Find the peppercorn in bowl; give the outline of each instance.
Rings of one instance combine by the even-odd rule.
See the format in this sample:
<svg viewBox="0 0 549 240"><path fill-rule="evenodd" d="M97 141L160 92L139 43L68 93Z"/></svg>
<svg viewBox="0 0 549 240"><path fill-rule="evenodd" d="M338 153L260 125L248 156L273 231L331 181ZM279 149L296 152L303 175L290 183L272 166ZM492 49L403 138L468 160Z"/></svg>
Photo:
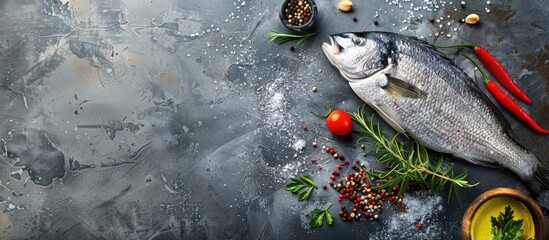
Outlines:
<svg viewBox="0 0 549 240"><path fill-rule="evenodd" d="M304 31L312 27L316 20L318 13L316 5L313 0L285 0L282 5L279 15L282 22L286 27L292 30L297 31Z"/></svg>

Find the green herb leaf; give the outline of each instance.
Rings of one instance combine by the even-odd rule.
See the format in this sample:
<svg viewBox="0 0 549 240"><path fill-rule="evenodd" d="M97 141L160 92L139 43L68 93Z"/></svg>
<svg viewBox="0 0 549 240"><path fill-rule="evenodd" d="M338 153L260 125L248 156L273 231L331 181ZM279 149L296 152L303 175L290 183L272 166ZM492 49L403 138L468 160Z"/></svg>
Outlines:
<svg viewBox="0 0 549 240"><path fill-rule="evenodd" d="M328 224L328 225L332 225L334 219L333 216L328 210L331 206L331 204L325 211L325 219Z"/></svg>
<svg viewBox="0 0 549 240"><path fill-rule="evenodd" d="M309 224L311 228L320 228L323 224L324 211L314 216L311 220Z"/></svg>
<svg viewBox="0 0 549 240"><path fill-rule="evenodd" d="M325 210L316 208L309 213L308 216L312 216L312 218L309 223L310 228L318 228L322 227L324 220L329 225L333 225L333 216L329 211L329 210L332 205L331 203Z"/></svg>
<svg viewBox="0 0 549 240"><path fill-rule="evenodd" d="M289 184L285 186L285 190L289 191L293 193L296 193L301 189L307 186L298 179L292 178L290 183Z"/></svg>
<svg viewBox="0 0 549 240"><path fill-rule="evenodd" d="M301 189L305 187L304 185L300 185L298 186L286 187L285 190L287 190L293 193L296 193Z"/></svg>
<svg viewBox="0 0 549 240"><path fill-rule="evenodd" d="M300 193L299 196L298 200L301 201L308 200L310 196L311 195L314 188L313 187L309 187L307 190Z"/></svg>
<svg viewBox="0 0 549 240"><path fill-rule="evenodd" d="M273 41L278 40L279 44L294 40L299 40L296 45L297 46L303 42L307 39L315 35L315 33L313 32L302 32L284 33L272 30L268 32L267 37L269 41Z"/></svg>
<svg viewBox="0 0 549 240"><path fill-rule="evenodd" d="M491 216L491 223L492 227L491 232L492 236L492 240L516 240L522 237L524 233L521 229L523 224L523 219L515 220L513 215L514 213L510 206L506 206L504 212L500 212L498 217Z"/></svg>
<svg viewBox="0 0 549 240"><path fill-rule="evenodd" d="M324 211L324 210L316 208L309 213L310 214L317 214L325 212Z"/></svg>
<svg viewBox="0 0 549 240"><path fill-rule="evenodd" d="M306 188L306 190L300 193L298 197L298 201L303 201L308 200L313 191L317 187L311 177L307 176L303 175L305 176L301 176L298 180L297 178L292 178L289 184L286 185L284 189L293 193L298 193L301 189Z"/></svg>
<svg viewBox="0 0 549 240"><path fill-rule="evenodd" d="M311 177L304 175L305 176L301 176L301 180L306 183L310 186L317 188L317 187Z"/></svg>

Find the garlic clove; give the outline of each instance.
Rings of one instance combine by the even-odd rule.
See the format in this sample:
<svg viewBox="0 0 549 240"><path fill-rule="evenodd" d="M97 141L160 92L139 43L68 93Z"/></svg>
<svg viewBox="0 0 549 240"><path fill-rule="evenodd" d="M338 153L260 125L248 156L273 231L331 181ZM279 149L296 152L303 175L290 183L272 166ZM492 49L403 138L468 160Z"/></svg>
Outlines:
<svg viewBox="0 0 549 240"><path fill-rule="evenodd" d="M352 9L352 5L353 5L351 1L349 0L341 0L338 5L338 9L342 11L345 11L346 12L351 10Z"/></svg>
<svg viewBox="0 0 549 240"><path fill-rule="evenodd" d="M468 24L471 24L472 25L477 23L480 19L480 17L476 14L470 14L465 18L465 22Z"/></svg>

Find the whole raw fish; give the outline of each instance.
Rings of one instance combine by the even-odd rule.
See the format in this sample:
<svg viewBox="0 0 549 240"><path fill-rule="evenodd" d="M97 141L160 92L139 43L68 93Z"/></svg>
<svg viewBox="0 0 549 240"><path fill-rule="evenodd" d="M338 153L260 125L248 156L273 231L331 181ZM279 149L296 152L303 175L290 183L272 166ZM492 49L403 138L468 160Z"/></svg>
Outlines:
<svg viewBox="0 0 549 240"><path fill-rule="evenodd" d="M535 156L509 137L496 114L500 114L474 81L450 60L427 43L416 38L385 32L365 32L361 33L344 33L330 36L330 43L323 43L322 48L329 60L339 71L357 95L384 118L394 129L411 135L427 147L440 152L447 153L476 164L492 166L496 165L509 169L520 177L533 194L549 189L549 170Z"/></svg>

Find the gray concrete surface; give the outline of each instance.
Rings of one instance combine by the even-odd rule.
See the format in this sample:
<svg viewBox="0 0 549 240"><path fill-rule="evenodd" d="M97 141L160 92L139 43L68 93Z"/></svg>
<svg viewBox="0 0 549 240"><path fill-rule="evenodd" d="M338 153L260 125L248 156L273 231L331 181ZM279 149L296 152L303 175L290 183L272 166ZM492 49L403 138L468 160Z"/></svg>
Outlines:
<svg viewBox="0 0 549 240"><path fill-rule="evenodd" d="M527 190L510 172L476 166L447 158L459 170L468 169L470 182L481 182L478 187L463 190L461 196L447 205L444 192L435 195L422 191L410 193L410 199L422 199L434 209L411 211L425 227L418 231L412 222L398 219L398 212L385 211L381 221L344 223L337 217L333 226L310 231L305 213L336 201L337 193L331 190L316 190L309 202L299 203L296 197L282 189L291 177L306 173L322 184L327 182L329 174L309 162L316 158L325 169L333 169L337 163L320 148L309 147L313 140L321 146L333 146L350 158L372 163L375 159L363 157L356 136L342 138L331 135L321 119L311 115L311 111L322 111L327 101L335 107L353 111L363 104L324 56L319 47L329 34L350 31L390 31L419 37L440 45L469 42L483 45L499 59L533 100L533 104L525 107L544 127L549 128L549 69L547 65L549 46L549 2L540 0L514 1L468 1L463 9L458 1L376 1L354 0L355 11L344 14L336 9L337 1L317 0L320 16L314 28L316 37L290 51L291 43L280 45L267 41L266 35L269 30L285 31L278 17L279 1L243 0L130 0L1 0L0 6L0 239L342 239L460 239L460 220L467 206L477 195L490 188L504 186ZM518 141L549 165L549 137L533 133L509 114L504 114L511 124L510 130ZM469 64L451 51L446 51L469 75L481 80ZM458 22L469 13L479 13L482 22L472 27ZM547 198L542 198L539 205L548 206ZM433 24L427 20L431 15L436 19ZM334 214L340 205L336 203L332 209ZM320 89L313 94L312 87Z"/></svg>

